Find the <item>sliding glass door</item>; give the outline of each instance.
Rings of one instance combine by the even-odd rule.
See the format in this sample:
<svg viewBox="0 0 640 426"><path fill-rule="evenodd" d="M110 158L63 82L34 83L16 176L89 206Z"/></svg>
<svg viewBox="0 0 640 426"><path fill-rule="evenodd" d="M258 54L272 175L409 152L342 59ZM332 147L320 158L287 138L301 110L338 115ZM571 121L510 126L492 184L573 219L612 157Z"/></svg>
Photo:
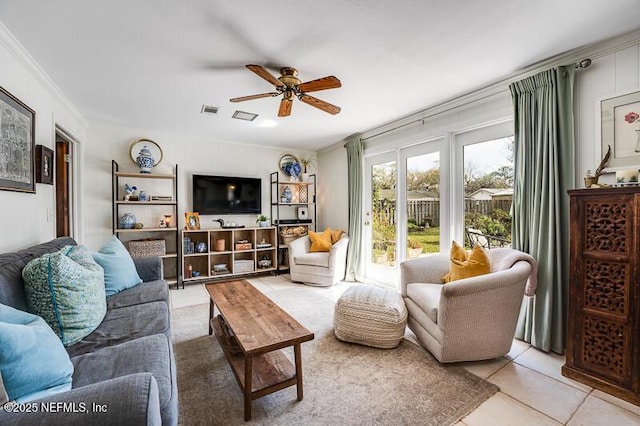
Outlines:
<svg viewBox="0 0 640 426"><path fill-rule="evenodd" d="M448 161L448 152L445 148L444 139L434 140L398 151L367 157L365 161L365 182L366 186L365 215L364 219L366 248L365 259L365 276L368 280L396 286L399 278L399 263L404 260L440 252L449 239L449 218Z"/></svg>
<svg viewBox="0 0 640 426"><path fill-rule="evenodd" d="M365 216L364 220L365 230L365 276L367 280L391 284L396 283L397 267L397 212L396 205L397 197L396 193L397 183L397 162L395 152L365 158Z"/></svg>

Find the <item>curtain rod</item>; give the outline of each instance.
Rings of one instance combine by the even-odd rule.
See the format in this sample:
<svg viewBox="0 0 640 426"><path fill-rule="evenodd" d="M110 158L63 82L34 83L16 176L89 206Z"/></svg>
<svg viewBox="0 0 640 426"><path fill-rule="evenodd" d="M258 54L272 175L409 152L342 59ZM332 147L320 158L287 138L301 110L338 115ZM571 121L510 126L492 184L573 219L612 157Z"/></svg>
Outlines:
<svg viewBox="0 0 640 426"><path fill-rule="evenodd" d="M366 137L361 139L363 142L400 129L418 123L424 124L424 121L429 118L448 112L454 109L458 108L462 105L455 105L448 108L430 114L426 114L425 116L397 126ZM575 63L575 68L578 70L588 68L592 64L592 60L590 58L586 58ZM475 102L483 100L501 93L502 91L491 93L481 97L472 100L464 104L463 105Z"/></svg>

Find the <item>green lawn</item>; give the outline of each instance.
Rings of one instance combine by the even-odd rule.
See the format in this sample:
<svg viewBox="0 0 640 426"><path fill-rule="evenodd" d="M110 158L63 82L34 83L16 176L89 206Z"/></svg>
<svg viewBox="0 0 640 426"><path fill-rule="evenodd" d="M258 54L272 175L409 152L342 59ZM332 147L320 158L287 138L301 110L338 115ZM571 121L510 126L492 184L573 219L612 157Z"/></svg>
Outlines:
<svg viewBox="0 0 640 426"><path fill-rule="evenodd" d="M439 227L430 227L425 229L421 231L417 230L415 231L413 230L409 231L408 237L416 240L422 244L424 253L438 253L440 250L440 244Z"/></svg>

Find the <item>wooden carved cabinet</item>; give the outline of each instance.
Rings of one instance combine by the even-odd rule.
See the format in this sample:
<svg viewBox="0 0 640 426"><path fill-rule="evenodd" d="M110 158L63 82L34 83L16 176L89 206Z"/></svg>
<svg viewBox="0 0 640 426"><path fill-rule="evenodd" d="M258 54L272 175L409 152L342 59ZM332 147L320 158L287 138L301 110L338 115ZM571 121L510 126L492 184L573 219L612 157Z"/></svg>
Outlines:
<svg viewBox="0 0 640 426"><path fill-rule="evenodd" d="M571 229L570 279L568 301L568 328L566 361L561 374L636 404L640 406L640 363L638 355L640 347L640 334L638 294L640 287L639 249L640 239L640 188L621 188L569 190Z"/></svg>

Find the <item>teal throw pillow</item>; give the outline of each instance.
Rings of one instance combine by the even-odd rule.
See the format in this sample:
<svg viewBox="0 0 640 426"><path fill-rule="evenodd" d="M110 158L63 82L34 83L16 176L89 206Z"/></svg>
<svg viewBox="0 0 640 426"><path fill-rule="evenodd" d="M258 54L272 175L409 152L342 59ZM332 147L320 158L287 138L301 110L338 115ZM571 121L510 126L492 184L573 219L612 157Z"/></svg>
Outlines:
<svg viewBox="0 0 640 426"><path fill-rule="evenodd" d="M43 318L66 347L79 341L94 331L104 318L106 311L106 301L103 270L93 259L88 250L83 246L66 246L57 252L46 254L29 262L22 271L29 310Z"/></svg>
<svg viewBox="0 0 640 426"><path fill-rule="evenodd" d="M0 304L0 361L0 370L2 374L0 385L4 386L8 399L20 402L26 402L50 394L70 390L72 386L72 376L74 368L69 356L60 340L43 319L35 315Z"/></svg>
<svg viewBox="0 0 640 426"><path fill-rule="evenodd" d="M142 283L142 279L139 276L134 263L128 251L119 239L114 236L112 236L108 243L104 246L96 253L92 253L94 259L104 270L104 278L106 289L106 297L110 296Z"/></svg>

